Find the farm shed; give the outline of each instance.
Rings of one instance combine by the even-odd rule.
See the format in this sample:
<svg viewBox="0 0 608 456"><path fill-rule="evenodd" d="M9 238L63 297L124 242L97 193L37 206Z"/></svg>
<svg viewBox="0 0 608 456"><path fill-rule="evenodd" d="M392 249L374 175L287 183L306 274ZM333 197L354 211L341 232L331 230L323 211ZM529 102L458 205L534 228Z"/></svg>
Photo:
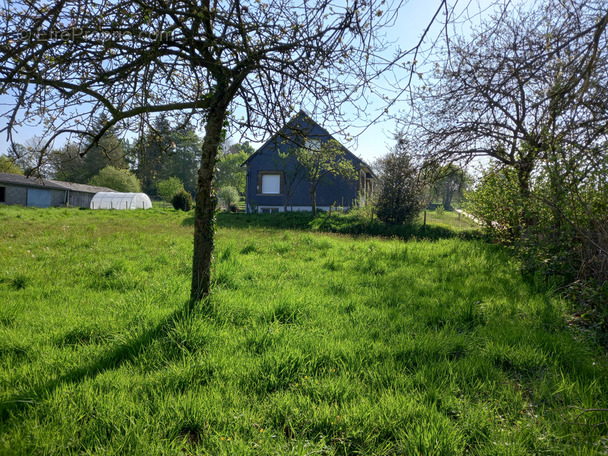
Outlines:
<svg viewBox="0 0 608 456"><path fill-rule="evenodd" d="M51 180L5 173L0 173L0 204L40 207L55 207L62 206L89 207L94 194L101 192L114 192L109 188Z"/></svg>
<svg viewBox="0 0 608 456"><path fill-rule="evenodd" d="M149 209L153 206L150 199L145 193L130 193L108 192L100 192L95 195L91 201L90 206L91 209L117 209L121 210L128 209Z"/></svg>

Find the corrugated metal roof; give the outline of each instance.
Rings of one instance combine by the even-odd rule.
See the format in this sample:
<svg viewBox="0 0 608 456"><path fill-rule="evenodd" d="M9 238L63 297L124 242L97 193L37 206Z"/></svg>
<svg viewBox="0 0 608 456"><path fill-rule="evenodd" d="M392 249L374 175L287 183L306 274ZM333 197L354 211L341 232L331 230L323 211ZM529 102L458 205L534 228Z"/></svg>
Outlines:
<svg viewBox="0 0 608 456"><path fill-rule="evenodd" d="M87 193L110 192L114 192L116 191L109 188L95 186L84 184L66 182L51 180L47 180L45 181L50 183L59 185L66 189L73 191Z"/></svg>
<svg viewBox="0 0 608 456"><path fill-rule="evenodd" d="M4 173L0 173L0 184L29 186L30 187L43 188L59 190L68 190L78 192L87 193L110 192L114 192L114 190L108 188L67 182L44 179L37 177L28 177L14 174Z"/></svg>

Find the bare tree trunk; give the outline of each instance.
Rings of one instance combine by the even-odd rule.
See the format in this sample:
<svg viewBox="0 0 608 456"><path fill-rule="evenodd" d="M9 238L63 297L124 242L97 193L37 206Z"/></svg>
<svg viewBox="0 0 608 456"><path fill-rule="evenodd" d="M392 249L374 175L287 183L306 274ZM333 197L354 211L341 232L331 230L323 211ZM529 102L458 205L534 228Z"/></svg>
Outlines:
<svg viewBox="0 0 608 456"><path fill-rule="evenodd" d="M516 167L520 197L522 202L530 201L531 194L530 183L530 179L533 167L533 164L529 161L523 161ZM533 223L527 208L523 203L520 208L520 220L517 227L512 227L512 234L516 239L521 238L527 226L531 225Z"/></svg>
<svg viewBox="0 0 608 456"><path fill-rule="evenodd" d="M310 194L312 210L313 216L316 215L317 210L316 203L316 186L310 189Z"/></svg>
<svg viewBox="0 0 608 456"><path fill-rule="evenodd" d="M210 290L211 265L214 245L215 215L217 204L217 198L213 189L212 184L218 151L222 138L222 130L227 108L216 107L210 110L207 121L205 136L201 154L201 163L198 173L198 179L195 212L193 262L191 294L190 300L191 306L209 294Z"/></svg>

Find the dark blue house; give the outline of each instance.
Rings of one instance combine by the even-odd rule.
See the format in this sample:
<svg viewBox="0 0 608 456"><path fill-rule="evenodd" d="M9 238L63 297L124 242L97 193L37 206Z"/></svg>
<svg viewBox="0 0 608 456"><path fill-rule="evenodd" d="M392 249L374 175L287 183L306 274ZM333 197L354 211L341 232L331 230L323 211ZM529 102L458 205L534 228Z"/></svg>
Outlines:
<svg viewBox="0 0 608 456"><path fill-rule="evenodd" d="M319 125L304 111L300 112L286 124L283 128L247 159L243 166L247 168L246 193L247 213L258 212L311 211L312 207L307 172L298 161L293 151L298 148L315 148L334 139L324 128ZM341 145L339 146L344 157L353 163L356 178L346 179L329 174L321 179L316 191L317 210L329 210L332 206L346 209L356 206L366 205L371 199L377 179L367 164Z"/></svg>

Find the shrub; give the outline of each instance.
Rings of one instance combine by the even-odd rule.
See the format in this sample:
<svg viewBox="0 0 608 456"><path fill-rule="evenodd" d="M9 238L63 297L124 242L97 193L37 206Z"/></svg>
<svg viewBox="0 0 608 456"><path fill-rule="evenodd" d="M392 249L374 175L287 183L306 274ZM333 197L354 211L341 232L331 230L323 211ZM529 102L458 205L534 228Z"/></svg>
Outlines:
<svg viewBox="0 0 608 456"><path fill-rule="evenodd" d="M219 188L218 195L219 198L227 209L232 211L232 206L236 205L240 198L238 191L235 187L229 186Z"/></svg>
<svg viewBox="0 0 608 456"><path fill-rule="evenodd" d="M408 154L398 148L380 160L381 174L381 188L376 205L377 216L383 222L396 224L411 223L419 214L422 208L422 189L418 177L418 172L413 165Z"/></svg>
<svg viewBox="0 0 608 456"><path fill-rule="evenodd" d="M525 201L521 195L516 171L511 168L503 167L497 164L492 164L489 168L485 169L480 180L473 190L466 193L467 201L466 210L483 223L488 233L498 241L510 243L518 238L524 222L524 214L530 211L530 201Z"/></svg>
<svg viewBox="0 0 608 456"><path fill-rule="evenodd" d="M176 210L180 210L188 212L192 209L192 196L186 190L181 190L173 196L171 203Z"/></svg>
<svg viewBox="0 0 608 456"><path fill-rule="evenodd" d="M109 188L119 192L136 193L141 192L141 184L135 175L126 169L119 169L111 166L107 166L89 180L89 184L91 185Z"/></svg>
<svg viewBox="0 0 608 456"><path fill-rule="evenodd" d="M182 182L179 178L175 177L170 177L170 178L157 182L157 191L162 200L167 202L171 202L174 196L181 191L185 191L184 186Z"/></svg>

